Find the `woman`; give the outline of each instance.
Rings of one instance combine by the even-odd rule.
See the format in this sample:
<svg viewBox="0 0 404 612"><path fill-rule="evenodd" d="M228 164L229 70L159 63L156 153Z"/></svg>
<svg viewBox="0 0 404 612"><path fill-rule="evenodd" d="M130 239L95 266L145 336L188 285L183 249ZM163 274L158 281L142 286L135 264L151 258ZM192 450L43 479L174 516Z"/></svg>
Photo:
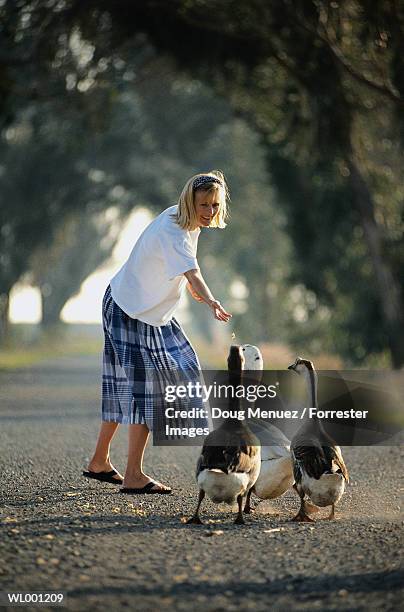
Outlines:
<svg viewBox="0 0 404 612"><path fill-rule="evenodd" d="M194 350L179 324L173 316L186 286L193 298L208 305L217 320L227 322L231 316L212 295L200 272L196 256L198 238L202 227L224 228L226 224L228 191L223 174L217 170L208 173L195 175L185 185L177 205L164 210L145 230L136 243L128 260L112 280L106 291L103 302L103 322L105 338L103 370L102 422L95 452L84 475L90 478L123 485L122 493L171 493L171 489L149 477L143 470L143 458L150 431L153 427L153 395L150 391L150 374L169 369L199 371L200 365ZM110 443L120 423L129 424L128 460L124 479L113 467L110 461Z"/></svg>

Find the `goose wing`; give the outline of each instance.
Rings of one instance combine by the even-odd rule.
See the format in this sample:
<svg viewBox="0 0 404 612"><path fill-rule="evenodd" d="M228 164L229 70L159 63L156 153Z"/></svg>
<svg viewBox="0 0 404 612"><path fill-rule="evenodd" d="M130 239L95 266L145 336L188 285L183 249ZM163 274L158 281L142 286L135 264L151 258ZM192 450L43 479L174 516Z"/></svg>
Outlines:
<svg viewBox="0 0 404 612"><path fill-rule="evenodd" d="M280 459L286 457L290 457L290 451L288 447L284 446L265 446L267 445L261 447L261 460L263 461Z"/></svg>
<svg viewBox="0 0 404 612"><path fill-rule="evenodd" d="M250 429L258 438L261 444L261 461L279 459L285 457L290 457L290 440L281 432L279 428L267 422L251 419L249 422Z"/></svg>
<svg viewBox="0 0 404 612"><path fill-rule="evenodd" d="M253 418L248 421L249 428L257 437L260 441L261 445L267 447L272 447L282 449L290 450L290 441L279 428L272 424L263 420ZM280 451L282 456L286 456L284 452Z"/></svg>
<svg viewBox="0 0 404 612"><path fill-rule="evenodd" d="M204 446L201 453L197 463L196 474L196 479L201 472L206 469L214 469L221 470L222 472L227 474L229 471L229 464L227 459L224 454L223 446Z"/></svg>
<svg viewBox="0 0 404 612"><path fill-rule="evenodd" d="M309 477L319 479L324 472L331 471L332 464L330 460L328 460L321 446L294 446L292 449L293 455L295 462L294 468L296 473L296 468L305 471Z"/></svg>
<svg viewBox="0 0 404 612"><path fill-rule="evenodd" d="M341 450L339 446L335 445L336 446L327 447L331 462L336 464L340 470L346 482L349 482L349 474L342 455Z"/></svg>
<svg viewBox="0 0 404 612"><path fill-rule="evenodd" d="M249 471L248 462L256 453L256 447L253 445L256 440L250 432L244 430L240 431L229 431L222 427L210 433L205 440L197 465L196 476L204 469L218 469L225 473L241 471Z"/></svg>
<svg viewBox="0 0 404 612"><path fill-rule="evenodd" d="M259 458L259 447L252 446L242 447L226 446L228 447L219 447L211 446L204 448L197 462L196 473L196 479L203 470L208 469L213 469L220 470L224 473L236 472L249 473L255 466Z"/></svg>
<svg viewBox="0 0 404 612"><path fill-rule="evenodd" d="M223 451L224 456L228 465L229 472L238 472L249 473L254 468L259 456L259 447L247 445L238 447L226 447Z"/></svg>

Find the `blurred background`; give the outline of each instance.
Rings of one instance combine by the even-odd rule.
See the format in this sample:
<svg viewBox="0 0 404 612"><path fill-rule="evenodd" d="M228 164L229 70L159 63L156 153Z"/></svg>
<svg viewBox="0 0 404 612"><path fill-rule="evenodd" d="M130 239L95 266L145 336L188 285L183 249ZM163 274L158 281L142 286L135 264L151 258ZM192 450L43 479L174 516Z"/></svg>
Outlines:
<svg viewBox="0 0 404 612"><path fill-rule="evenodd" d="M313 359L318 367L402 368L404 361L403 273L404 61L404 7L402 3L373 0L271 0L221 0L85 0L0 0L0 367L16 367L53 355L101 353L100 303L108 281L127 257L137 237L153 216L175 203L186 180L195 173L221 168L231 188L231 217L226 230L202 230L197 256L203 273L215 296L235 315L227 327L214 321L207 307L184 300L179 317L205 365L223 366L230 342L250 342L262 347L266 368L285 368L297 354Z"/></svg>

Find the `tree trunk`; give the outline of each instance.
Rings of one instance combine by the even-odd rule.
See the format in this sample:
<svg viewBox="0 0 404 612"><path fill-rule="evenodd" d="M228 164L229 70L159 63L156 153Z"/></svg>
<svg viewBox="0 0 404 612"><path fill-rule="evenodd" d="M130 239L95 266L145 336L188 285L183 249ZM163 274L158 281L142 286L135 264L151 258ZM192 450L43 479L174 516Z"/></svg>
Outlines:
<svg viewBox="0 0 404 612"><path fill-rule="evenodd" d="M268 287L270 280L270 275L268 270L261 276L259 291L259 309L261 333L260 336L262 342L274 342L276 335L276 320L273 314L273 300L269 298L268 291Z"/></svg>
<svg viewBox="0 0 404 612"><path fill-rule="evenodd" d="M371 194L353 155L347 160L350 173L350 178L355 204L360 214L364 235L372 262L383 315L394 368L400 368L404 363L404 311L399 284L395 278L383 253L382 237L374 216L374 204Z"/></svg>
<svg viewBox="0 0 404 612"><path fill-rule="evenodd" d="M41 327L44 330L61 326L60 313L66 301L63 296L63 299L57 299L53 292L47 291L48 290L43 291L41 286L40 291L41 291L42 309Z"/></svg>
<svg viewBox="0 0 404 612"><path fill-rule="evenodd" d="M9 297L9 293L1 293L0 296L0 348L6 344L9 337L9 308L10 302Z"/></svg>

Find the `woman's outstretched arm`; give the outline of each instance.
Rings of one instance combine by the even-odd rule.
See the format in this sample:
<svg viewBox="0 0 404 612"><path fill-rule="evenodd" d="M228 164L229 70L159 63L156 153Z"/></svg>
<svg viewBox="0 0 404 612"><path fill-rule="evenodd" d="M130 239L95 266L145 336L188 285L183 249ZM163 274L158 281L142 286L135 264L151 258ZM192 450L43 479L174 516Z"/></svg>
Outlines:
<svg viewBox="0 0 404 612"><path fill-rule="evenodd" d="M200 300L206 303L211 309L216 319L226 322L233 316L229 313L221 306L220 302L215 299L209 288L204 280L202 275L199 269L193 269L188 271L184 274L191 286L191 289L199 296Z"/></svg>

